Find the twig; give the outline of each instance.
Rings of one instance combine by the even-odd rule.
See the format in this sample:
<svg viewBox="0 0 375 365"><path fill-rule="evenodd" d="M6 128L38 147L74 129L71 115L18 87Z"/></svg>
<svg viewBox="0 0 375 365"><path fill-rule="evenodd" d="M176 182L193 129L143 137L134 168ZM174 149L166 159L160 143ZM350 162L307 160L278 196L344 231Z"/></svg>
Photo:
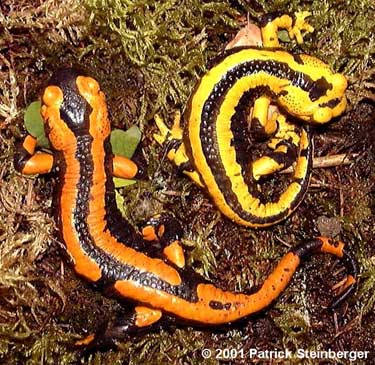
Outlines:
<svg viewBox="0 0 375 365"><path fill-rule="evenodd" d="M313 158L313 168L324 168L345 165L347 165L353 162L354 160L359 154L354 153L352 154L340 154ZM281 173L293 173L293 168L295 167L291 166L286 169L280 172Z"/></svg>

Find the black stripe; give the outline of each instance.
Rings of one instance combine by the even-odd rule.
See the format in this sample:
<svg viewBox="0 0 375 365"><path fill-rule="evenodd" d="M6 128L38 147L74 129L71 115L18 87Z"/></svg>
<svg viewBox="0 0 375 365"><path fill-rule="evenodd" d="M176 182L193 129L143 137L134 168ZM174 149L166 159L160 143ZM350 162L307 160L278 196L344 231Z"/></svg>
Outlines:
<svg viewBox="0 0 375 365"><path fill-rule="evenodd" d="M64 100L60 108L60 115L64 117L65 123L70 127L76 138L76 147L75 158L79 164L79 179L76 186L77 192L75 206L73 214L74 228L81 247L85 254L98 264L102 272L102 278L98 280L98 286L112 285L119 280L127 280L135 282L137 285L156 289L192 302L197 302L197 285L208 282L203 278L189 269L178 270L182 280L181 285L172 285L151 272L144 272L137 268L119 261L98 247L96 240L102 238L92 236L88 225L89 209L90 200L97 197L91 196L93 183L94 164L91 150L93 139L89 132L89 119L92 109L85 99L80 95L75 82L77 74L63 71L62 75L55 75L50 83L59 87L63 90ZM103 144L103 154L105 151L105 176L102 181L106 188L105 198L107 223L106 227L115 238L127 245L131 245L129 241L129 237L137 242L142 240L136 236L133 228L121 215L116 205L112 177L112 154L110 150L109 138ZM69 167L64 159L62 154L57 151L57 162L60 173L61 181L60 187L55 196L58 201L59 207L56 221L62 233L61 220L61 210L60 201L65 177L69 172ZM121 233L120 226L126 233ZM75 104L77 109L72 108Z"/></svg>
<svg viewBox="0 0 375 365"><path fill-rule="evenodd" d="M291 251L301 259L305 259L314 253L319 252L320 248L322 247L323 243L320 239L314 239L300 244L292 248Z"/></svg>
<svg viewBox="0 0 375 365"><path fill-rule="evenodd" d="M321 77L321 78L315 81L314 82L312 88L310 88L309 92L309 96L312 101L316 101L317 100L321 97L327 94L327 91L332 89L334 87L323 77Z"/></svg>
<svg viewBox="0 0 375 365"><path fill-rule="evenodd" d="M326 107L333 108L337 106L341 101L341 99L337 98L333 99L332 99L325 103L319 104L319 107Z"/></svg>
<svg viewBox="0 0 375 365"><path fill-rule="evenodd" d="M77 140L77 149L75 157L79 161L80 167L80 177L76 187L78 192L74 216L75 228L79 242L84 252L98 264L102 271L103 281L111 284L119 280L128 280L138 283L138 285L160 290L195 303L198 299L196 293L196 286L203 281L200 277L195 280L191 280L192 274L186 270L178 272L182 278L182 284L178 286L171 285L154 274L149 272L143 272L136 267L121 262L112 257L97 246L95 237L90 234L90 228L87 223L89 212L89 205L93 176L93 172L94 166L91 151L92 137L88 135L83 136L76 136ZM108 217L114 217L118 215L120 222L127 224L128 233L135 235L132 228L121 215L116 206L111 192L107 190L106 197L107 208L111 205L113 210ZM129 243L129 238L125 235L120 234L117 230L119 241L125 238L125 244ZM113 184L107 182L107 187ZM111 218L110 223L115 223ZM116 230L120 226L115 226ZM114 215L115 210L118 213ZM109 225L105 227L108 229Z"/></svg>
<svg viewBox="0 0 375 365"><path fill-rule="evenodd" d="M285 211L274 216L264 217L259 217L251 214L243 210L236 195L233 191L231 186L231 182L227 175L221 160L217 157L220 156L216 127L216 122L219 111L227 93L235 84L239 79L262 71L274 76L287 79L293 84L307 91L314 85L313 80L307 75L293 70L285 63L270 61L251 60L236 66L229 70L215 86L204 104L201 115L200 137L203 153L217 184L227 203L242 219L257 224L264 224L281 219L285 216ZM300 193L295 200L294 206L296 206L302 198L305 192L308 179L303 185ZM249 87L249 90L255 87Z"/></svg>
<svg viewBox="0 0 375 365"><path fill-rule="evenodd" d="M212 299L209 303L210 308L211 308L215 310L229 310L231 307L231 303L225 303L225 304L221 302L213 300Z"/></svg>
<svg viewBox="0 0 375 365"><path fill-rule="evenodd" d="M258 147L254 145L253 141L264 141L270 137L266 134L263 127L256 121L254 117L251 122L251 133L249 133L249 126L247 121L247 117L254 102L254 100L263 95L272 95L269 87L260 87L244 93L239 100L238 104L235 108L235 112L231 120L231 130L233 134L233 138L230 145L236 150L236 161L241 167L241 172L248 187L248 193L261 201L266 201L263 194L258 190L252 174L249 168L249 163L253 160L254 150ZM227 187L231 190L231 185Z"/></svg>
<svg viewBox="0 0 375 365"><path fill-rule="evenodd" d="M292 54L294 61L299 64L304 65L304 63L303 59L302 59L300 54Z"/></svg>
<svg viewBox="0 0 375 365"><path fill-rule="evenodd" d="M51 78L48 85L57 85L63 92L63 101L60 107L60 116L72 131L74 133L84 133L88 127L88 117L92 110L90 106L80 94L76 82L77 76L84 75L77 70L68 68L57 71Z"/></svg>
<svg viewBox="0 0 375 365"><path fill-rule="evenodd" d="M110 141L110 136L104 141L105 159L104 163L105 165L105 212L106 228L114 238L128 247L131 247L142 252L145 247L144 241L136 233L133 227L122 215L117 206L115 195L115 192L113 180L113 156Z"/></svg>

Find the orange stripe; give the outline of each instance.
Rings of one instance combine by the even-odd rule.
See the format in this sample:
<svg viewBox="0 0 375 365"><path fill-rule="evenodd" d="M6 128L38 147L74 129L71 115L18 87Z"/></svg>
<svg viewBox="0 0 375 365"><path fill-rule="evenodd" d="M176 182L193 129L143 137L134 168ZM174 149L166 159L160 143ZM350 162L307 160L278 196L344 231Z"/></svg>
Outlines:
<svg viewBox="0 0 375 365"><path fill-rule="evenodd" d="M119 261L127 265L133 266L141 271L153 273L161 279L172 285L178 285L182 282L179 274L176 270L159 259L153 259L135 250L120 243L106 230L105 191L105 186L104 182L106 178L105 169L105 159L104 140L109 136L110 130L110 123L107 117L107 111L104 94L99 89L99 85L93 78L80 76L77 79L77 86L81 94L89 103L92 108L90 116L90 134L93 138L91 151L94 169L93 174L93 182L90 194L96 199L91 199L89 203L89 214L87 220L90 233L96 245L105 252Z"/></svg>
<svg viewBox="0 0 375 365"><path fill-rule="evenodd" d="M337 245L333 245L329 242L332 240L326 237L319 237L317 238L323 242L323 244L320 250L320 251L324 253L329 253L336 256L340 258L344 256L343 255L344 243L339 241L338 243L337 241Z"/></svg>
<svg viewBox="0 0 375 365"><path fill-rule="evenodd" d="M75 154L77 142L74 134L60 117L60 109L63 99L63 92L58 86L48 86L45 91L43 97L42 115L46 123L48 123L50 130L48 137L53 147L58 150L62 150L66 165L66 170L60 198L60 208L62 232L64 241L68 252L73 262L75 270L89 280L96 281L101 277L101 271L97 263L90 259L82 249L80 243L77 238L77 233L74 227L74 210L76 206L77 192L77 185L79 181L80 173L80 167L79 162L74 158Z"/></svg>
<svg viewBox="0 0 375 365"><path fill-rule="evenodd" d="M124 297L133 299L141 303L146 303L157 309L161 309L187 320L208 324L218 324L231 322L263 309L279 296L288 284L298 266L300 259L294 253L287 253L281 260L275 269L268 277L259 291L251 295L239 294L224 291L210 284L199 284L197 288L198 296L198 301L193 303L162 291L156 289L139 286L139 284L131 281L117 281L114 286L117 291ZM227 310L215 309L211 308L209 304L211 300L217 301L224 304L230 303L231 307Z"/></svg>

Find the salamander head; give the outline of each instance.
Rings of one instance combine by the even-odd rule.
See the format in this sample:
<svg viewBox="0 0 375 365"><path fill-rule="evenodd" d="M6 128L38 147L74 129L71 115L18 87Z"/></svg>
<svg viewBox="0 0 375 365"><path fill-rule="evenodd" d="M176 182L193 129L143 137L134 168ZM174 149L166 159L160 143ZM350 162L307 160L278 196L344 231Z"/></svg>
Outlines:
<svg viewBox="0 0 375 365"><path fill-rule="evenodd" d="M281 92L279 97L279 101L287 110L291 114L305 121L320 124L325 123L344 112L346 108L347 102L345 95L345 91L347 87L347 81L344 75L332 72L328 65L314 57L306 55L299 55L298 58L299 63L296 67L299 71L298 79L285 87Z"/></svg>
<svg viewBox="0 0 375 365"><path fill-rule="evenodd" d="M49 140L54 148L60 150L70 146L77 136L91 135L94 139L98 132L104 139L110 131L104 94L100 90L100 86L96 80L73 68L66 68L57 71L53 74L43 94L42 114L45 122ZM98 118L93 118L92 115L99 116Z"/></svg>

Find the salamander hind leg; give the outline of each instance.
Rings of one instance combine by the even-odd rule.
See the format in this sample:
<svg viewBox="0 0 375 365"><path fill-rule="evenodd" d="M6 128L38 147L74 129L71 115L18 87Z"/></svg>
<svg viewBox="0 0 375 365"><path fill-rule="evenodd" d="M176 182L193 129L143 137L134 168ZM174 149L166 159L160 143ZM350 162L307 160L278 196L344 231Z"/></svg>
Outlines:
<svg viewBox="0 0 375 365"><path fill-rule="evenodd" d="M104 349L108 349L114 347L118 341L123 341L129 339L130 337L149 329L160 320L162 316L162 312L159 310L143 306L137 306L130 310L119 318L118 317L114 323L108 323L105 325L95 333L90 334L84 338L78 341L76 341L75 346L79 348L83 348L87 353L93 350Z"/></svg>
<svg viewBox="0 0 375 365"><path fill-rule="evenodd" d="M259 96L255 101L251 112L250 121L250 126L251 130L252 138L257 141L263 141L267 139L275 133L277 129L277 122L275 117L274 119L272 112L274 108L271 104L271 99L266 96Z"/></svg>
<svg viewBox="0 0 375 365"><path fill-rule="evenodd" d="M276 121L277 128L276 132L268 144L268 148L272 150L267 154L257 159L250 164L251 173L253 178L257 181L263 176L266 176L280 171L287 168L297 161L299 154L304 147L301 141L300 135L301 133L295 125L287 121L284 115L278 113L274 113L272 118Z"/></svg>
<svg viewBox="0 0 375 365"><path fill-rule="evenodd" d="M296 39L297 43L299 44L303 43L303 36L302 32L312 33L314 29L305 19L312 14L306 11L297 12L292 16L288 14L273 13L265 15L261 21L261 29L263 44L264 47L280 47L278 36L278 32L280 29L284 29L288 31L289 37L292 39Z"/></svg>

